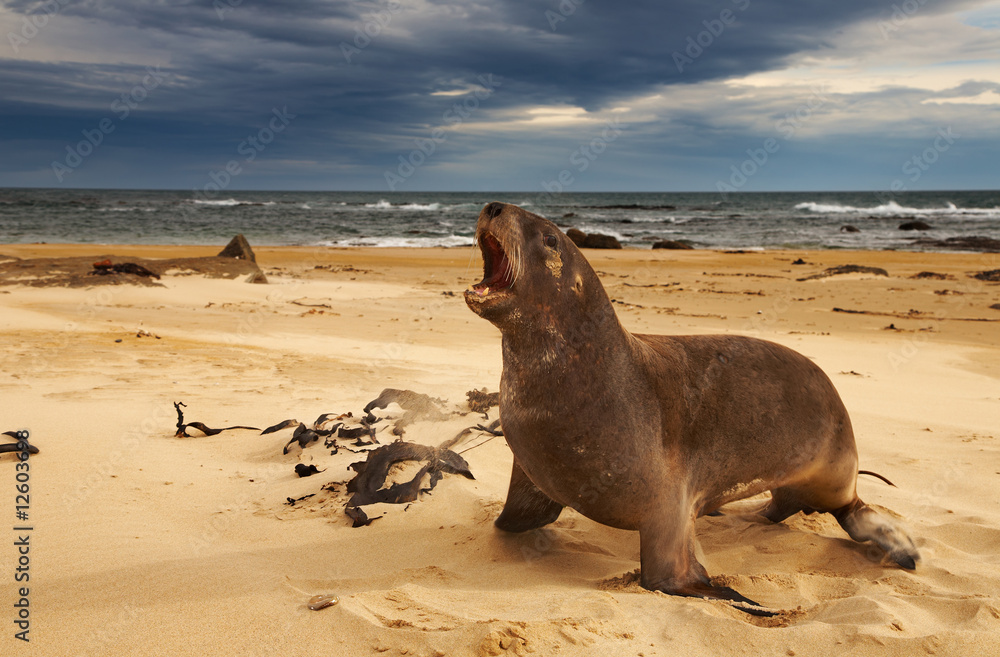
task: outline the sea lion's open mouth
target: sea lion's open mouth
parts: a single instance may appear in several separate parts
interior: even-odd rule
[[[485,296],[491,293],[509,288],[513,283],[513,266],[507,254],[499,241],[490,232],[484,232],[479,237],[478,241],[484,260],[484,275],[481,282],[473,286],[472,291],[479,296]]]

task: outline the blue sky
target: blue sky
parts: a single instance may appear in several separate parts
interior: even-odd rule
[[[1000,2],[932,0],[765,1],[759,0],[599,2],[595,0],[378,0],[374,2],[217,0],[14,0],[0,3],[0,186],[202,189],[212,185],[238,189],[418,191],[441,190],[690,191],[852,190],[1000,188]]]

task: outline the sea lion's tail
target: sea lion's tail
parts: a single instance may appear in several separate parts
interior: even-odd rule
[[[896,487],[896,485],[884,476],[875,472],[866,470],[859,470],[858,473],[860,475],[867,475],[875,477],[883,481],[891,486]]]

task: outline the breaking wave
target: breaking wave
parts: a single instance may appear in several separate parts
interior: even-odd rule
[[[979,216],[987,218],[993,218],[1000,217],[1000,207],[988,208],[960,208],[949,202],[942,208],[920,208],[901,206],[893,200],[887,203],[869,207],[860,207],[848,205],[808,202],[799,203],[793,207],[798,210],[804,210],[819,214],[847,214],[890,217],[903,216]]]

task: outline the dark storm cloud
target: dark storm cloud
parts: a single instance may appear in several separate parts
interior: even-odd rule
[[[885,10],[868,2],[770,2],[747,0],[688,3],[639,2],[623,3],[573,2],[435,2],[419,11],[402,2],[239,2],[234,0],[169,3],[98,1],[65,5],[59,14],[83,18],[106,26],[108,39],[114,41],[116,27],[142,28],[163,39],[173,35],[186,39],[172,55],[174,71],[188,79],[192,89],[205,88],[223,92],[215,101],[223,108],[229,99],[277,88],[294,88],[300,96],[324,98],[324,87],[352,85],[362,94],[393,101],[426,93],[438,80],[473,79],[478,73],[491,72],[518,86],[520,91],[547,102],[569,102],[593,108],[655,85],[702,80],[763,70],[785,55],[822,46],[823,36],[841,25],[877,16]],[[46,2],[8,2],[10,8],[27,13],[39,12]],[[694,53],[702,51],[680,72],[673,53]],[[364,45],[348,64],[340,44]],[[107,75],[102,66],[91,67],[92,77]],[[366,42],[363,30],[382,32]],[[728,25],[719,19],[727,11]]]
[[[534,106],[570,105],[601,112],[631,97],[679,83],[687,85],[768,70],[795,53],[824,49],[824,39],[842,26],[885,18],[891,9],[865,0],[788,2],[745,0],[702,2],[495,1],[361,2],[200,0],[185,2],[131,2],[112,0],[30,2],[18,0],[4,6],[27,16],[53,11],[87,29],[83,42],[97,51],[138,33],[149,42],[136,46],[164,77],[125,118],[114,106],[149,78],[150,64],[0,60],[0,127],[1,138],[31,144],[30,153],[49,152],[56,161],[67,144],[108,117],[117,128],[109,135],[104,153],[155,152],[146,162],[162,171],[164,185],[187,185],[227,158],[243,138],[265,124],[274,108],[285,108],[297,118],[261,159],[280,156],[336,171],[353,164],[354,175],[379,176],[415,138],[426,136],[464,96],[431,95],[436,92],[476,90],[479,76],[493,75],[499,89],[477,105],[475,121]],[[685,128],[710,134],[697,116],[687,116]],[[102,158],[98,152],[87,165],[96,177]],[[90,178],[74,173],[73,185]]]
[[[520,91],[549,102],[567,102],[595,109],[625,94],[640,93],[652,85],[697,81],[764,70],[789,54],[822,47],[824,35],[843,25],[866,19],[874,20],[886,10],[869,2],[765,2],[761,0],[726,0],[704,3],[629,2],[620,4],[589,2],[436,2],[417,10],[407,3],[280,3],[227,5],[227,0],[171,6],[105,2],[87,12],[82,6],[75,13],[96,20],[187,35],[202,34],[227,44],[224,52],[175,53],[196,71],[210,76],[213,61],[234,53],[254,62],[260,54],[270,58],[274,73],[293,74],[296,65],[320,66],[322,70],[306,77],[317,82],[389,82],[389,90],[422,94],[437,80],[472,77],[487,70],[519,85]],[[361,46],[348,65],[341,45]]]

